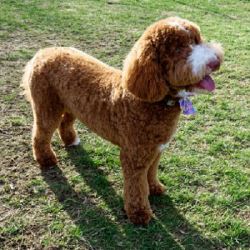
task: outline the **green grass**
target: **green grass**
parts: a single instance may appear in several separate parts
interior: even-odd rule
[[[89,0],[53,1],[31,0],[1,0],[0,17],[0,190],[0,249],[165,249],[250,249],[249,239],[250,213],[249,204],[250,196],[249,173],[250,145],[249,64],[250,1],[227,0],[211,1],[181,0],[175,1]],[[126,55],[136,40],[148,25],[157,20],[172,15],[187,18],[199,24],[206,38],[220,41],[225,49],[225,61],[221,69],[215,76],[217,87],[216,95],[196,96],[193,101],[199,112],[195,117],[186,117],[182,116],[178,131],[168,150],[164,153],[160,167],[160,179],[167,187],[167,193],[160,197],[151,197],[150,201],[155,212],[155,219],[146,227],[137,227],[129,223],[122,210],[122,179],[119,160],[119,149],[98,137],[81,124],[76,124],[83,144],[75,149],[65,150],[56,135],[53,141],[53,146],[60,159],[59,165],[47,172],[41,172],[32,158],[30,140],[32,117],[29,105],[20,94],[19,85],[24,65],[39,48],[50,46],[73,46],[85,51],[113,66],[120,67]]]

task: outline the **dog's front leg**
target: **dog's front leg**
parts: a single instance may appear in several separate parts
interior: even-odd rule
[[[147,178],[148,176],[148,180],[150,195],[159,195],[163,193],[164,193],[165,189],[164,185],[159,181],[157,171],[158,173],[158,169],[161,153],[158,153],[149,168]]]
[[[148,198],[149,194],[149,187],[147,177],[148,170],[154,158],[151,152],[149,153],[145,150],[137,150],[132,152],[130,150],[126,150],[122,149],[120,157],[121,157],[121,161],[124,178],[124,201],[125,205],[124,207],[128,217],[132,223],[145,225],[149,222],[153,215],[149,202]]]

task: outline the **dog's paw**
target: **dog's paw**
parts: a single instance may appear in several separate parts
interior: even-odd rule
[[[163,184],[162,185],[159,181],[159,183],[149,185],[150,195],[160,195],[164,193],[166,189]]]
[[[128,212],[127,211],[127,215],[129,219],[133,224],[138,225],[147,225],[153,216],[154,215],[151,209],[150,210],[142,209],[136,209],[136,210]]]
[[[36,160],[39,164],[41,168],[47,168],[57,165],[57,160],[56,156],[52,155],[52,156],[40,158],[37,158]]]
[[[78,137],[76,137],[74,141],[72,141],[74,142],[69,145],[67,145],[68,147],[75,146],[79,145],[80,143],[80,138]]]

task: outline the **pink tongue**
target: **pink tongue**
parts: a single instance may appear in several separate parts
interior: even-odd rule
[[[206,75],[208,76],[204,76],[206,77],[194,86],[197,88],[207,90],[207,91],[212,92],[215,88],[215,84],[213,80],[210,76]]]

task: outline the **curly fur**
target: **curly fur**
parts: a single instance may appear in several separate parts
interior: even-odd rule
[[[150,26],[136,43],[127,57],[122,71],[109,66],[90,56],[76,49],[59,47],[40,50],[27,65],[23,79],[23,86],[32,106],[34,121],[32,141],[34,157],[42,167],[55,165],[57,160],[50,143],[53,134],[57,128],[61,138],[65,145],[73,145],[77,140],[77,135],[73,127],[74,121],[78,119],[99,135],[117,145],[121,148],[120,158],[124,177],[124,190],[125,210],[130,220],[136,224],[147,224],[153,215],[148,199],[148,194],[160,194],[164,191],[164,187],[159,181],[157,175],[158,165],[161,153],[161,145],[166,144],[170,140],[176,129],[180,113],[178,102],[177,92],[182,89],[191,89],[192,85],[199,81],[205,76],[206,67],[200,67],[198,74],[194,74],[188,59],[192,51],[192,45],[203,44],[198,26],[191,22],[178,18],[168,18],[160,21]],[[172,106],[166,105],[166,99],[177,100]],[[214,52],[218,59],[222,61],[222,52]],[[193,55],[192,62],[196,59]],[[206,63],[210,60],[207,56]]]

